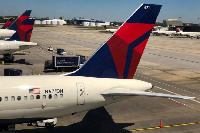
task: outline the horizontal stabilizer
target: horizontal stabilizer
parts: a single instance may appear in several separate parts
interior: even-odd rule
[[[101,93],[101,95],[116,96],[143,96],[158,97],[172,98],[183,99],[195,99],[195,97],[184,96],[178,95],[174,95],[159,93],[143,92],[131,90],[132,89],[125,89],[119,88],[117,89],[112,89],[107,91],[103,93]]]

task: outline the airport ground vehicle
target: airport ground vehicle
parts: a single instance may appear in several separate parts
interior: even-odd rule
[[[44,67],[44,71],[47,71],[48,69],[52,69],[56,71],[56,72],[61,71],[73,71],[79,68],[80,66],[80,56],[66,55],[68,56],[52,56],[52,60],[49,60],[45,61]]]
[[[47,119],[34,122],[30,123],[28,123],[28,126],[32,126],[45,127],[49,128],[50,127],[55,127],[57,123],[57,118],[53,118],[51,119]]]
[[[52,118],[54,119],[49,119],[38,121],[36,122],[36,126],[43,127],[55,127],[57,122],[57,118]]]
[[[48,51],[53,51],[53,49],[54,48],[50,47],[49,46]]]
[[[58,48],[57,50],[57,54],[60,55],[66,55],[66,51],[65,53],[64,49]]]
[[[22,70],[20,69],[6,68],[4,70],[4,76],[21,76],[22,74]]]
[[[6,62],[12,62],[13,61],[15,57],[14,58],[13,54],[4,54],[3,56],[3,60]]]

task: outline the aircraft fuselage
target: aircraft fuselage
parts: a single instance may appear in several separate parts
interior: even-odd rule
[[[37,43],[30,42],[16,41],[2,41],[1,39],[0,44],[0,53],[1,55],[15,52],[19,50],[29,49],[28,48],[38,45],[37,44]]]
[[[114,97],[104,96],[100,94],[108,89],[115,88],[121,88],[132,89],[136,91],[144,91],[151,88],[152,86],[151,84],[146,82],[132,79],[128,80],[121,79],[91,78],[88,77],[64,76],[6,76],[4,77],[0,77],[1,84],[0,85],[0,119],[38,118],[43,118],[56,117],[66,115],[91,109],[99,107],[128,98],[130,97]]]

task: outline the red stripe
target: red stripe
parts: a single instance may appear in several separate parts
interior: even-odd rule
[[[136,71],[137,67],[139,63],[145,47],[148,40],[148,38],[146,39],[140,44],[136,47],[134,49],[131,62],[129,70],[128,77],[126,78],[131,79],[132,79]]]
[[[150,24],[132,23],[125,23],[110,39],[107,43],[109,47],[115,64],[118,74],[120,78],[124,78],[123,77],[126,61],[127,53],[129,44],[131,43],[153,28],[154,24]],[[129,71],[128,78],[133,78],[133,76],[135,72],[141,57],[146,44],[148,39],[146,39],[146,40],[134,49],[132,58]],[[143,46],[140,46],[141,45]]]
[[[33,28],[33,25],[24,25],[20,26],[20,30],[19,28],[17,32],[19,34],[21,42],[22,41],[26,41],[25,38],[25,36],[26,32]],[[30,35],[32,34],[29,34],[27,38],[27,41],[30,41]],[[32,32],[31,31],[31,33],[32,33]]]
[[[5,29],[12,24],[12,21],[7,21],[4,26],[5,28]]]
[[[128,48],[128,44],[123,41],[122,39],[115,35],[107,42],[107,43],[110,49],[110,51],[112,55],[117,71],[120,78],[123,78],[123,76],[125,65],[127,52]]]
[[[28,33],[27,40],[24,41],[29,42],[30,42],[30,38],[31,38],[32,31]]]
[[[16,21],[17,28],[18,27],[21,25],[23,21],[29,18],[29,16],[20,16]]]
[[[155,24],[149,24],[133,23],[126,23],[120,28],[121,29],[117,31],[116,34],[118,36],[128,44],[132,43],[134,41],[145,33],[152,29],[154,25]]]

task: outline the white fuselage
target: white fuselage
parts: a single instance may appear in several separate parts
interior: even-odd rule
[[[195,37],[200,36],[200,32],[185,32],[181,31],[177,33],[184,36]]]
[[[37,45],[37,43],[30,42],[16,41],[8,41],[0,40],[0,55],[11,53],[21,50],[27,49],[29,48]]]
[[[113,33],[117,31],[117,29],[106,29],[107,32]]]
[[[0,29],[0,38],[9,38],[17,31],[7,29]]]
[[[95,78],[86,77],[70,76],[2,76],[0,79],[0,119],[6,119],[29,118],[51,118],[66,115],[91,109],[99,107],[128,98],[130,97],[118,97],[104,96],[100,94],[109,89],[116,88],[122,88],[129,89],[137,91],[144,91],[153,87],[151,84],[146,82],[132,79],[117,79]],[[40,94],[32,94],[28,90],[34,88],[40,88]]]
[[[171,31],[159,30],[161,31],[158,30],[156,31],[152,31],[153,34],[160,34],[161,36],[161,34],[165,35],[169,35],[176,34],[176,31]]]

